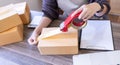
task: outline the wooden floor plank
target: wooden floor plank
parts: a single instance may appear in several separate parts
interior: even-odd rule
[[[0,48],[1,53],[0,54],[0,58],[3,58],[9,61],[10,62],[17,63],[19,65],[52,65],[46,62],[43,62],[39,60],[34,59],[34,58],[23,55],[15,52],[9,51],[10,50]],[[0,62],[2,63],[4,62],[1,62],[1,59]],[[11,63],[10,65],[12,65]],[[6,60],[6,62],[7,62],[7,61]],[[0,65],[1,65],[1,64],[0,63]]]
[[[13,52],[15,52],[19,54],[31,57],[38,60],[52,64],[56,64],[57,63],[55,62],[63,64],[67,64],[72,65],[68,63],[71,63],[69,62],[73,63],[72,62],[72,56],[70,56],[71,58],[68,58],[64,56],[48,56],[50,55],[44,56],[40,55],[40,54],[36,47],[34,48],[33,46],[34,50],[32,49],[27,49],[27,48],[23,46],[23,47],[18,46],[20,45],[16,46],[18,45],[13,46],[15,45],[9,45],[6,47],[1,47],[3,48]],[[30,47],[30,46],[29,45],[29,47]],[[36,48],[36,49],[35,50],[35,48]],[[62,62],[63,63],[61,63],[61,62]]]
[[[6,59],[0,57],[0,65],[20,65],[12,61],[10,61]]]

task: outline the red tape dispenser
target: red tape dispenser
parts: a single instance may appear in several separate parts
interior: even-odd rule
[[[65,21],[60,24],[60,30],[63,32],[67,32],[68,31],[68,27],[71,25],[73,28],[77,29],[81,29],[85,27],[87,23],[88,22],[83,21],[82,19],[78,19],[78,17],[81,13],[82,11],[78,12],[76,15],[72,16],[71,16],[74,12],[67,17]]]

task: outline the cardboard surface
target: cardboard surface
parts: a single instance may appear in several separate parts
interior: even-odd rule
[[[42,39],[42,35],[43,36],[51,31],[58,29],[60,28],[44,28],[42,31],[41,36],[39,38],[38,48],[42,56],[43,55],[56,55],[71,54],[77,54],[78,52],[78,33],[76,29],[70,28],[69,27],[69,31],[67,32],[62,32],[58,34],[53,35],[44,39]]]
[[[11,5],[3,6],[5,7],[0,7],[0,32],[2,32],[16,26],[22,24],[22,22],[19,16],[16,11],[14,11],[12,3]]]
[[[22,18],[23,24],[28,24],[30,21],[30,10],[28,4],[25,2],[20,2],[22,3],[17,3],[13,6],[15,6],[15,9],[20,16],[21,20]]]
[[[110,0],[110,4],[111,8],[110,12],[119,13],[120,13],[120,9],[119,4],[120,6],[120,0]]]
[[[8,30],[0,33],[0,46],[3,45],[9,44],[21,41],[23,40],[23,25],[21,24]]]
[[[119,15],[117,14],[118,15],[114,14],[109,14],[109,18],[111,22],[119,22],[120,24],[120,13]]]

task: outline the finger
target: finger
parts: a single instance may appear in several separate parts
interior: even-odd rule
[[[92,17],[94,15],[90,15],[88,16],[84,19],[82,20],[86,21]]]
[[[83,19],[83,16],[86,15],[87,11],[86,9],[83,9],[82,13],[79,15],[78,19]]]
[[[37,43],[37,41],[35,41],[30,45],[36,45]]]
[[[83,16],[81,19],[86,19],[90,14],[91,13],[87,11]]]
[[[78,12],[82,11],[82,7],[80,7],[80,8],[76,10],[72,13],[71,17],[75,16]]]
[[[37,44],[38,40],[37,42],[37,38],[36,40],[35,38],[32,44],[34,45]]]
[[[28,39],[28,43],[31,45],[32,45],[34,40],[32,39]]]

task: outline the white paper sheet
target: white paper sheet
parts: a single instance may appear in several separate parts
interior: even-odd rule
[[[28,26],[29,27],[34,28],[38,26],[41,20],[42,16],[35,16],[31,22]]]
[[[84,28],[83,28],[81,37],[81,41],[80,48],[88,49],[103,50],[114,50],[113,43],[112,33],[110,21],[108,20],[89,20],[86,22],[88,22],[86,27]]]
[[[104,52],[93,53],[85,54],[74,55],[73,58],[73,65],[120,65],[120,50],[116,51],[112,51]]]
[[[38,26],[40,22],[43,15],[43,12],[31,11],[31,21],[29,25],[27,26],[30,28],[34,28]]]

